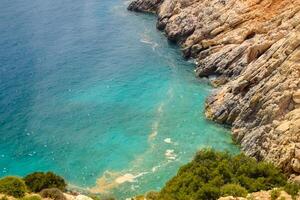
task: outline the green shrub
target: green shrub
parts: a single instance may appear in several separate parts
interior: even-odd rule
[[[151,191],[146,194],[146,199],[149,200],[157,200],[158,199],[159,193],[154,191]]]
[[[272,189],[271,194],[271,200],[276,200],[280,195],[281,190],[279,189]]]
[[[32,195],[30,196],[26,196],[20,199],[21,200],[42,200],[40,196],[38,195]]]
[[[203,186],[198,190],[196,197],[197,195],[197,199],[209,200],[213,200],[217,199],[220,195],[220,190],[219,188],[212,185],[207,184]]]
[[[26,190],[26,186],[23,180],[19,178],[15,177],[7,177],[0,179],[0,193],[1,193],[18,198],[23,197],[25,194]]]
[[[169,180],[159,193],[157,200],[174,200],[197,199],[201,200],[216,199],[223,194],[226,194],[236,196],[246,196],[247,192],[254,192],[262,190],[269,190],[275,187],[281,187],[285,185],[287,180],[281,171],[272,164],[265,162],[258,162],[254,159],[241,154],[233,156],[226,152],[219,152],[209,149],[205,149],[198,152],[193,160],[180,168],[176,176]]]
[[[45,172],[36,172],[26,176],[24,179],[25,183],[30,191],[35,192],[39,192],[44,189],[51,188],[57,188],[63,191],[65,190],[67,185],[63,178],[51,172],[43,173]]]
[[[300,185],[296,183],[288,183],[284,186],[284,190],[293,197],[296,197],[294,196],[298,195],[300,189]]]
[[[57,188],[49,188],[47,189],[43,189],[40,193],[40,195],[44,198],[50,198],[54,200],[66,200],[66,198],[62,192]]]
[[[247,193],[248,193],[246,189],[243,187],[237,184],[227,184],[221,187],[221,196],[225,196],[242,197],[246,197]]]

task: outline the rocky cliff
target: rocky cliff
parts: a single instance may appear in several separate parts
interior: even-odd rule
[[[220,123],[231,125],[234,138],[240,143],[243,151],[250,156],[271,161],[282,168],[288,173],[300,174],[300,0],[135,0],[129,5],[128,10],[144,12],[155,12],[158,17],[157,28],[164,31],[168,39],[177,42],[182,48],[184,56],[195,58],[197,62],[196,74],[200,77],[214,77],[211,81],[216,90],[206,101],[206,117]]]

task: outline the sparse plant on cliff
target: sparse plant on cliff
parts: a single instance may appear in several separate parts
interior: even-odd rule
[[[296,183],[288,183],[284,186],[284,190],[293,197],[293,199],[299,194],[300,188],[300,184]]]
[[[271,191],[271,200],[276,200],[280,195],[281,190],[277,188],[273,189]]]
[[[181,167],[176,176],[171,179],[160,192],[157,199],[162,200],[177,200],[194,199],[205,200],[216,199],[222,195],[246,196],[248,192],[255,192],[261,190],[269,190],[275,187],[280,187],[286,185],[286,178],[277,167],[267,162],[258,162],[254,159],[241,154],[233,156],[225,152],[219,152],[209,149],[204,149],[197,153],[193,161]]]
[[[149,200],[156,200],[158,197],[159,193],[154,191],[151,191],[146,194],[146,199]]]
[[[67,185],[63,178],[57,175],[52,172],[46,172],[48,173],[40,172],[37,172],[30,174],[25,177],[24,180],[29,190],[33,192],[39,192],[44,189],[51,188],[57,188],[61,190],[62,191],[64,191]]]
[[[40,193],[40,195],[44,198],[49,198],[55,200],[66,200],[66,198],[62,192],[57,188],[50,188],[48,189],[43,189]]]
[[[26,186],[23,180],[17,177],[6,177],[1,179],[0,180],[0,193],[4,194],[18,198],[23,197],[25,194],[26,190]]]
[[[94,200],[101,200],[100,197],[96,196],[98,195],[91,194],[87,196],[91,198]]]

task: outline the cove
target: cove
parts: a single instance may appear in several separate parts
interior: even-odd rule
[[[176,45],[168,43],[164,35],[155,28],[155,16],[128,12],[126,8],[129,2],[120,0],[92,0],[88,1],[72,0],[50,0],[42,1],[34,0],[29,3],[21,0],[2,0],[0,10],[0,134],[0,176],[15,175],[22,176],[34,171],[53,171],[65,177],[71,185],[96,192],[113,193],[119,200],[148,191],[160,189],[168,179],[175,175],[180,166],[190,160],[198,149],[207,147],[238,153],[238,149],[232,142],[229,130],[206,120],[203,113],[205,99],[213,90],[205,81],[194,78],[194,63],[183,60],[180,54],[180,50]]]

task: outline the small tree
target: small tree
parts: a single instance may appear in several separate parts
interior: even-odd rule
[[[64,191],[65,190],[67,185],[64,179],[61,177],[57,175],[52,172],[46,172],[48,173],[40,172],[36,172],[28,175],[24,178],[25,182],[25,183],[30,191],[35,192],[39,192],[44,189],[51,188],[57,188],[62,191]]]
[[[23,180],[17,177],[6,177],[1,179],[0,180],[0,193],[1,193],[18,198],[20,198],[24,196],[26,191],[26,186]]]

